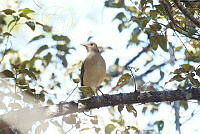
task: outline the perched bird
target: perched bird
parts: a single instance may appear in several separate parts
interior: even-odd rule
[[[97,90],[100,85],[104,79],[106,72],[106,64],[103,58],[100,54],[99,50],[96,44],[97,43],[92,42],[88,42],[83,44],[82,45],[86,47],[88,55],[87,56],[82,65],[81,70],[81,86],[87,86],[91,88],[94,92],[95,93],[97,93]]]

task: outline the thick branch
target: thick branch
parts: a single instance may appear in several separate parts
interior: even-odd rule
[[[98,108],[110,106],[113,106],[121,104],[132,104],[141,103],[160,102],[169,101],[171,102],[179,100],[200,100],[200,88],[191,88],[193,89],[186,90],[182,90],[160,91],[154,91],[143,93],[136,92],[128,93],[123,93],[112,95],[104,94],[106,95],[100,96],[96,96],[86,99],[82,99],[75,102],[74,101],[62,103],[54,105],[31,109],[26,109],[15,111],[10,112],[0,117],[1,120],[5,121],[11,125],[21,129],[26,125],[23,124],[29,124],[33,123],[37,121],[51,118],[73,113],[80,112],[89,111],[87,110]]]

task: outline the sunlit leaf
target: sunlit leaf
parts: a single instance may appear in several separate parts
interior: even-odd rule
[[[132,76],[128,73],[124,74],[119,78],[119,79],[116,86],[111,89],[114,90],[118,88],[120,88],[129,83],[129,81],[131,77]]]
[[[18,15],[21,17],[23,17],[27,19],[31,19],[28,15],[27,17],[28,14],[36,12],[28,8],[23,8],[25,9],[20,9],[17,11],[22,12]]]
[[[83,92],[84,94],[88,94],[93,95],[94,93],[94,92],[90,87],[86,86],[82,86],[78,88],[80,89],[79,90]]]
[[[96,119],[92,119],[90,120],[92,124],[98,124],[98,120]]]
[[[189,72],[190,71],[194,70],[194,67],[188,64],[184,64],[180,66],[185,70]]]
[[[77,79],[73,79],[74,84],[75,83],[79,83],[80,82],[80,78],[75,78]]]
[[[22,12],[25,16],[26,15],[30,13],[32,13],[36,12],[28,8],[23,8],[25,9],[19,9],[18,11]]]
[[[64,117],[63,120],[64,121],[68,124],[76,124],[76,119],[77,115],[73,114],[69,115],[68,117]]]
[[[116,127],[112,124],[108,124],[105,128],[105,134],[111,134],[111,133]]]
[[[174,51],[179,51],[184,47],[182,46],[179,46],[175,47]]]

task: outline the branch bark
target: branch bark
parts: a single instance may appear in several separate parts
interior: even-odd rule
[[[121,104],[132,104],[141,103],[141,104],[153,102],[160,102],[169,101],[171,102],[179,100],[200,100],[200,88],[190,88],[192,89],[185,90],[153,91],[142,93],[139,92],[123,93],[112,95],[104,94],[106,95],[100,96],[95,96],[91,97],[91,98],[78,100],[77,102],[72,101],[70,102],[66,102],[50,106],[38,107],[39,108],[29,109],[25,109],[16,111],[12,111],[6,114],[0,116],[0,119],[21,130],[24,126],[25,128],[27,124],[32,124],[37,121],[48,119],[78,112],[83,112],[92,109],[110,106],[115,106]]]

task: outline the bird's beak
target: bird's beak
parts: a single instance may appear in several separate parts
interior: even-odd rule
[[[83,46],[88,47],[87,43],[82,43],[84,44],[80,44]]]

